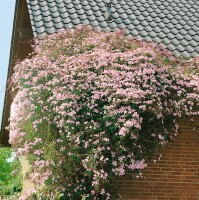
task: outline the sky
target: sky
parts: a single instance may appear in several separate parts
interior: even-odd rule
[[[14,12],[15,4],[15,0],[0,0],[0,125],[1,123],[2,115],[4,100],[6,85],[7,76],[9,59],[10,52],[10,48],[12,33],[13,24]]]

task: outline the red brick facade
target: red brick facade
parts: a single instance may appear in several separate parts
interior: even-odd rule
[[[124,177],[121,181],[117,181],[119,186],[118,190],[122,197],[114,199],[129,200],[199,200],[199,126],[199,120],[195,120],[195,122],[190,122],[187,120],[185,120],[180,123],[180,134],[161,151],[162,159],[158,160],[154,163],[149,163],[147,168],[143,170],[143,174],[144,178],[134,179],[130,179],[129,176]]]

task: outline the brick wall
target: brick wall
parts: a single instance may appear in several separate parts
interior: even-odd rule
[[[162,159],[158,160],[154,163],[149,163],[147,168],[143,170],[143,174],[144,178],[133,179],[128,175],[117,182],[118,187],[117,191],[121,194],[121,197],[119,198],[114,197],[114,199],[129,200],[199,200],[199,126],[199,120],[195,118],[194,122],[187,120],[181,120],[180,125],[180,134],[174,138],[172,142],[168,144],[165,148],[161,150]]]

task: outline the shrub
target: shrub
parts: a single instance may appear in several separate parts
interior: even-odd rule
[[[12,149],[4,147],[0,147],[0,164],[1,168],[0,173],[0,199],[8,197],[12,197],[9,195],[13,195],[15,193],[19,193],[21,190],[21,177],[19,161],[15,160],[12,160],[12,158],[10,158],[12,154]]]
[[[16,149],[18,154],[23,154],[27,155],[32,166],[30,178],[39,186],[31,198],[50,199],[110,199],[109,186],[112,182],[113,178],[121,176],[129,172],[134,172],[136,177],[142,176],[141,170],[147,166],[147,162],[157,149],[165,145],[178,131],[176,119],[185,115],[197,115],[198,97],[198,72],[197,65],[184,64],[165,49],[145,42],[125,37],[123,31],[116,33],[98,33],[87,27],[80,27],[75,30],[64,31],[43,37],[36,41],[35,51],[31,58],[26,59],[15,66],[15,72],[12,78],[13,91],[18,91],[14,100],[15,110],[11,119],[11,131],[10,142]]]

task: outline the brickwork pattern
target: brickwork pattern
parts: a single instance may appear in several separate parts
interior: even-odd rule
[[[186,120],[182,120],[180,124],[180,134],[173,139],[165,148],[161,150],[162,158],[154,163],[149,163],[147,168],[143,170],[143,174],[144,178],[133,179],[128,175],[118,181],[118,192],[122,195],[116,199],[127,200],[199,200],[199,125],[199,119],[195,118],[194,121]]]

